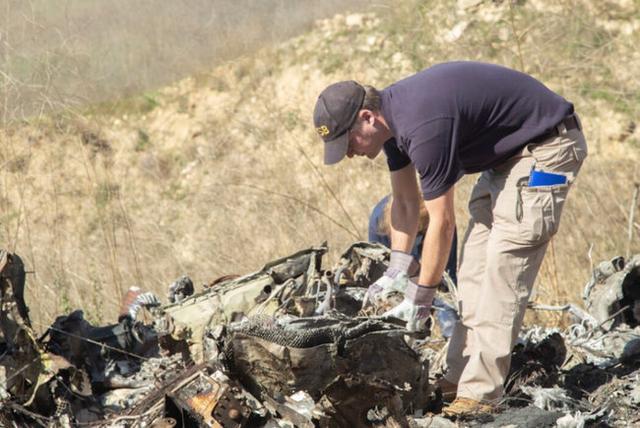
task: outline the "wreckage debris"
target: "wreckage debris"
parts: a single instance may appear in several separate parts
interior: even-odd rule
[[[337,384],[349,389],[351,399],[359,402],[361,407],[375,407],[376,400],[372,398],[371,391],[362,385],[387,385],[382,389],[393,394],[406,408],[421,409],[427,404],[428,368],[417,353],[407,345],[403,337],[404,329],[368,318],[343,318],[313,317],[288,320],[256,318],[229,327],[227,358],[232,371],[258,396],[282,397],[291,395],[300,390],[305,390],[316,402],[325,398],[330,401],[331,393],[340,396]]]
[[[192,280],[188,276],[184,275],[175,281],[169,286],[168,301],[171,303],[178,303],[188,297],[194,294],[195,290]]]
[[[455,318],[455,283],[442,290],[435,309],[432,337],[408,335],[402,324],[378,316],[383,306],[361,310],[365,289],[385,271],[390,251],[377,244],[358,242],[349,247],[331,270],[321,267],[326,245],[310,248],[269,263],[254,274],[222,277],[197,290],[186,275],[169,285],[166,305],[155,295],[134,286],[128,291],[116,323],[96,327],[88,322],[80,310],[58,317],[40,338],[33,332],[24,300],[25,274],[23,261],[16,255],[0,250],[0,425],[10,427],[40,426],[165,427],[347,427],[556,426],[610,425],[625,426],[639,424],[640,390],[640,255],[629,260],[619,257],[597,265],[584,291],[585,310],[571,304],[555,307],[532,304],[531,309],[567,311],[576,321],[565,330],[532,327],[523,331],[513,352],[512,369],[506,383],[506,395],[494,414],[454,421],[438,416],[442,404],[428,379],[443,372],[447,338]]]
[[[165,416],[181,422],[184,426],[227,427],[239,427],[252,426],[264,419],[266,412],[262,406],[236,382],[228,378],[221,370],[208,367],[203,367],[196,370],[192,375],[183,377],[180,381],[179,386],[166,393],[165,406]]]
[[[609,261],[600,263],[594,271],[590,280],[585,289],[583,297],[587,310],[591,313],[600,324],[600,327],[608,330],[619,325],[624,324],[632,328],[640,325],[640,254],[627,261],[621,257],[617,257]]]

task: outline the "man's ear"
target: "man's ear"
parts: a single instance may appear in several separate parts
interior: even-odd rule
[[[374,113],[370,110],[366,109],[361,109],[358,115],[360,119],[360,120],[368,122],[371,125],[373,125],[375,117]]]

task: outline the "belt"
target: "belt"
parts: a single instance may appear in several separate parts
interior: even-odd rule
[[[580,121],[576,114],[571,114],[573,115],[567,116],[563,119],[550,131],[542,136],[540,139],[541,140],[554,137],[561,135],[565,132],[575,129],[581,129]]]

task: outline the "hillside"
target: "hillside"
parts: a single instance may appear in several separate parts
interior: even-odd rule
[[[539,0],[515,2],[470,0],[430,2],[403,0],[362,13],[346,14],[319,21],[311,32],[144,95],[87,108],[82,114],[66,113],[30,121],[0,130],[3,149],[0,153],[0,239],[9,251],[22,255],[29,270],[27,300],[38,330],[58,314],[80,306],[91,320],[114,319],[122,293],[135,284],[163,296],[172,280],[185,273],[199,285],[226,274],[252,272],[269,260],[327,240],[334,257],[356,239],[365,239],[368,214],[374,203],[390,190],[384,160],[355,160],[330,168],[321,165],[321,147],[311,126],[311,113],[317,93],[333,80],[352,79],[382,87],[431,64],[458,58],[498,63],[530,73],[573,102],[581,116],[591,152],[565,209],[564,221],[539,277],[537,299],[542,302],[576,301],[594,262],[626,252],[629,208],[637,173],[640,132],[637,125],[640,109],[640,51],[640,13],[637,1],[625,0],[593,2],[578,0],[562,3]],[[456,203],[459,233],[463,232],[467,219],[465,207],[472,176],[462,181]],[[636,219],[631,249],[640,251],[639,225]]]

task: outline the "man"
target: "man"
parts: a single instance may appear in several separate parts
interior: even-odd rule
[[[430,220],[424,243],[419,276],[412,279],[406,289],[404,301],[387,314],[406,320],[409,330],[422,329],[446,264],[455,227],[454,208],[454,184],[465,174],[481,172],[469,202],[471,218],[463,241],[458,276],[460,321],[456,324],[447,355],[448,370],[440,384],[443,392],[457,394],[455,401],[443,411],[450,415],[489,411],[503,393],[503,385],[510,366],[510,354],[523,320],[526,304],[549,241],[556,232],[567,193],[588,151],[573,105],[530,76],[500,66],[474,62],[452,62],[431,67],[381,90],[349,81],[330,85],[320,95],[315,107],[314,122],[317,131],[324,141],[326,164],[335,164],[345,157],[364,156],[373,159],[384,149],[390,171],[393,197],[391,216],[391,258],[389,269],[373,288],[393,286],[394,278],[405,276],[414,261],[410,254],[416,234],[419,204],[426,204]]]

